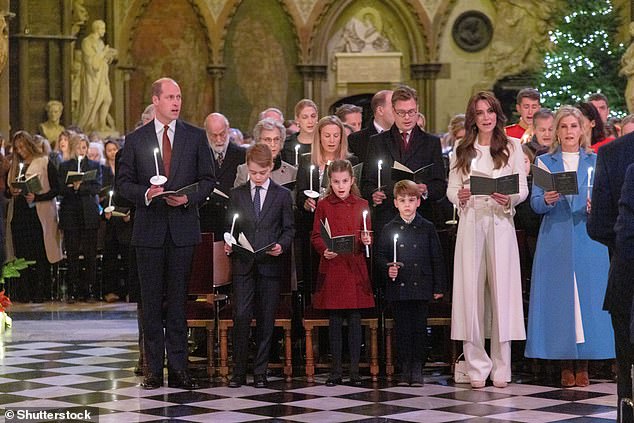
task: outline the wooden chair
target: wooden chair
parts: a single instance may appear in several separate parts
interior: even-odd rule
[[[306,343],[306,376],[309,383],[314,383],[315,368],[329,368],[331,364],[321,363],[315,360],[315,352],[318,352],[313,337],[317,335],[313,330],[315,328],[329,326],[329,319],[327,311],[323,310],[316,310],[310,306],[304,311],[303,326],[305,331]],[[368,328],[370,343],[370,347],[369,362],[361,362],[359,367],[369,367],[373,383],[378,380],[379,369],[378,356],[378,335],[379,321],[378,317],[374,314],[374,310],[361,312],[361,325]]]
[[[215,309],[213,298],[214,290],[213,292],[214,262],[214,237],[212,233],[202,233],[202,242],[195,247],[192,263],[191,272],[188,285],[188,297],[196,297],[196,299],[188,299],[186,303],[185,311],[188,328],[205,328],[207,335],[207,359],[205,365],[209,378],[213,378],[215,369],[213,353],[214,349]],[[189,365],[193,367],[199,367],[199,365],[193,364]]]

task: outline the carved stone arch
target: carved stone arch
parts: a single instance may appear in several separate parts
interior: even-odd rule
[[[119,37],[120,43],[121,44],[119,50],[120,54],[119,59],[122,66],[127,67],[134,66],[132,59],[131,50],[137,31],[139,21],[144,14],[152,0],[134,0],[122,24],[119,28],[119,33],[126,36]],[[213,20],[204,4],[204,0],[187,0],[198,19],[206,38],[206,43],[209,63],[213,63],[214,51],[210,37],[210,28],[213,28]]]
[[[243,2],[243,0],[229,0],[225,6],[218,20],[222,25],[221,31],[219,31],[218,36],[217,48],[218,52],[215,62],[216,64],[222,63],[224,55],[224,50],[228,33],[238,8]],[[301,24],[296,18],[289,8],[289,6],[285,0],[277,0],[285,14],[288,18],[292,28],[295,38],[295,42],[300,58],[302,54],[302,47],[297,29]]]
[[[403,33],[407,35],[408,51],[404,52],[409,58],[412,63],[418,63],[429,60],[429,51],[428,40],[431,29],[431,23],[424,9],[420,7],[413,6],[411,2],[404,0],[396,0],[382,3],[382,5],[391,10],[398,19],[403,23],[404,29]],[[335,25],[339,17],[347,8],[353,4],[354,0],[335,1],[331,0],[322,10],[320,15],[314,22],[312,27],[308,53],[311,62],[325,64],[329,59],[329,52],[327,48],[329,39],[335,30]]]

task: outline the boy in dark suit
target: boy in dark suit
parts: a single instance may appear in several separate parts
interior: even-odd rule
[[[396,183],[393,190],[395,206],[400,214],[386,224],[380,238],[377,254],[377,260],[382,269],[387,270],[387,285],[385,291],[385,299],[390,303],[396,326],[397,357],[401,365],[402,372],[399,385],[423,386],[422,370],[425,360],[426,335],[428,304],[429,300],[441,298],[446,287],[446,278],[441,246],[433,224],[417,213],[421,198],[420,190],[413,181],[403,180]],[[394,235],[398,235],[396,259],[394,260]],[[402,268],[389,264],[395,261],[403,263]]]
[[[259,389],[267,386],[266,373],[275,315],[280,293],[280,282],[284,268],[284,260],[280,256],[290,250],[291,243],[294,237],[294,224],[291,194],[289,190],[277,184],[269,178],[274,164],[271,151],[267,144],[259,143],[248,149],[246,160],[250,181],[231,190],[230,217],[237,213],[239,217],[232,232],[236,240],[241,232],[256,251],[270,245],[270,247],[256,254],[245,252],[232,244],[225,244],[225,250],[228,254],[232,253],[234,298],[234,371],[228,387],[237,388],[246,383],[246,372],[250,326],[251,319],[255,315],[257,323],[256,332],[256,343],[257,351],[254,363],[254,386]]]

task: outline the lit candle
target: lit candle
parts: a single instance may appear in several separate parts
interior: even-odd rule
[[[471,162],[471,166],[470,168],[472,174],[475,169],[476,159],[477,158],[473,158]]]
[[[80,157],[79,155],[77,159],[78,161],[77,168],[77,172],[81,172],[80,165],[81,167],[81,162],[83,158],[84,157],[80,155]]]
[[[364,210],[362,214],[363,216],[363,224],[364,232],[367,233],[367,219],[368,211],[366,210]],[[366,253],[366,257],[370,258],[369,257],[369,246],[367,245],[365,245]]]
[[[591,186],[592,188],[591,180],[593,171],[593,167],[589,167],[587,171],[588,176],[587,185],[587,199],[589,200],[591,197]]]
[[[236,214],[234,214],[232,222],[231,231],[230,230],[231,239],[233,239],[233,235],[236,219],[237,221],[238,216],[237,212]]]
[[[453,204],[453,214],[452,221],[455,222],[456,220],[456,212],[457,208],[455,204]]]
[[[109,192],[109,200],[108,207],[112,207],[112,203],[113,193],[114,193],[111,189]]]
[[[17,179],[18,180],[20,180],[22,176],[24,165],[21,161],[19,164],[19,173]]]
[[[310,191],[313,191],[313,172],[316,166],[312,165],[310,167],[310,172],[309,176],[310,182]]]
[[[297,168],[298,166],[298,155],[300,147],[300,146],[298,143],[295,147],[295,164]]]
[[[160,149],[156,148],[154,150],[154,159],[155,163],[156,175],[158,176],[160,175],[159,171],[158,160],[157,156],[158,157],[159,150]]]
[[[381,191],[381,176],[382,164],[382,160],[379,160],[378,163],[378,186],[377,190]]]
[[[397,261],[397,246],[398,234],[395,234],[394,237],[394,253],[393,262],[396,263]]]

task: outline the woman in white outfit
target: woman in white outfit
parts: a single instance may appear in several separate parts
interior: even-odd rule
[[[505,118],[498,100],[489,92],[479,92],[470,99],[467,107],[465,125],[466,133],[464,139],[459,143],[451,160],[447,196],[458,209],[460,215],[455,252],[451,339],[463,341],[463,349],[472,388],[483,388],[489,376],[496,387],[506,387],[511,380],[511,340],[524,340],[525,334],[521,289],[520,260],[513,219],[516,205],[524,201],[528,193],[523,153],[518,139],[507,138],[504,131]],[[488,195],[471,195],[469,178],[472,174],[494,178],[515,174],[519,174],[519,193],[510,195],[495,193]],[[485,349],[485,338],[491,338],[490,357]]]

